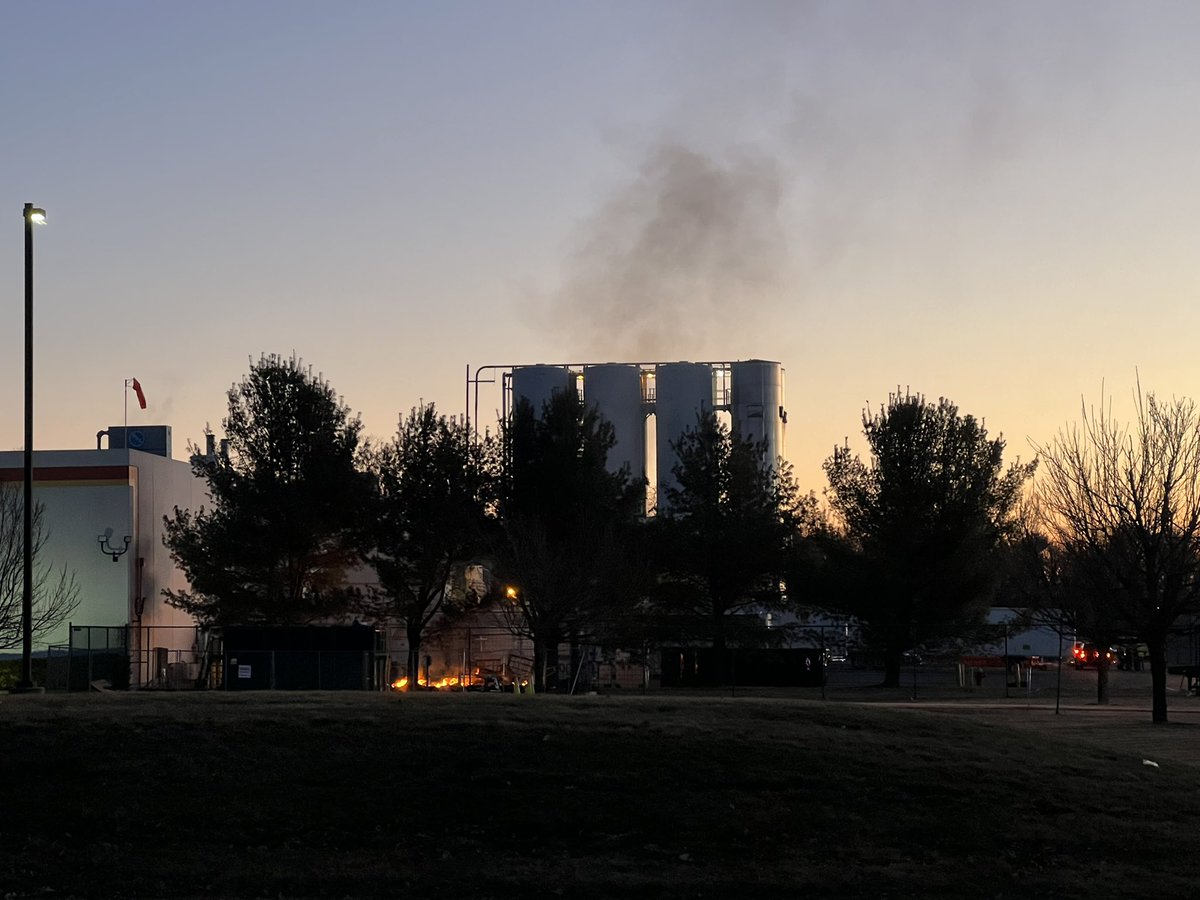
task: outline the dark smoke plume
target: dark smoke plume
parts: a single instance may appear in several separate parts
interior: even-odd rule
[[[779,214],[783,189],[780,168],[774,159],[743,152],[722,161],[673,143],[653,148],[633,181],[619,189],[582,227],[565,281],[552,299],[551,320],[563,333],[564,345],[580,355],[598,358],[653,360],[702,353],[748,332],[750,324],[764,322],[769,305],[779,299],[787,248]]]

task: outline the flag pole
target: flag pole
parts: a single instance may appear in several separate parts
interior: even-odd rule
[[[129,379],[125,379],[123,396],[124,402],[124,425],[125,433],[123,439],[125,447],[128,448],[128,391],[130,383]]]

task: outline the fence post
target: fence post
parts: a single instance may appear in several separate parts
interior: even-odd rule
[[[825,640],[825,627],[823,624],[820,628],[820,645],[821,643],[820,658],[821,699],[825,701],[826,697],[825,687],[828,675],[827,662],[827,654]]]

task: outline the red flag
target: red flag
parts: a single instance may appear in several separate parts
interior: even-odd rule
[[[131,385],[136,395],[140,408],[144,410],[147,405],[144,393],[139,381],[134,377],[131,381]]]

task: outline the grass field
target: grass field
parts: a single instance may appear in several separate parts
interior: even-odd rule
[[[1183,721],[1155,728],[1146,713],[1073,709],[1056,718],[1050,709],[994,702],[917,707],[773,697],[683,696],[568,697],[471,694],[107,694],[0,697],[0,767],[4,780],[0,838],[0,897],[962,897],[1194,897],[1200,894],[1200,860],[1190,847],[1191,829],[1200,818],[1200,726]]]

